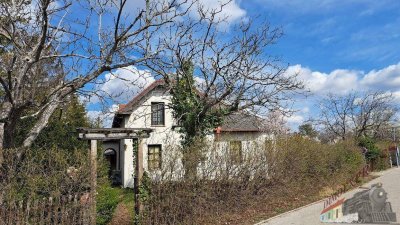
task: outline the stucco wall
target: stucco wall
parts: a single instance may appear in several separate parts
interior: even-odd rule
[[[173,118],[172,111],[168,106],[171,102],[171,96],[165,93],[163,89],[155,89],[141,100],[130,116],[126,116],[123,123],[123,127],[136,128],[150,128],[154,130],[147,139],[143,139],[143,156],[144,170],[148,172],[148,150],[147,146],[157,144],[162,146],[161,152],[162,164],[162,169],[149,174],[154,179],[180,179],[183,175],[182,153],[179,149],[180,135],[173,127],[176,123]],[[199,175],[205,174],[210,175],[210,170],[215,175],[219,172],[212,166],[219,165],[219,170],[223,170],[223,157],[226,161],[227,150],[229,146],[229,141],[234,140],[238,140],[242,141],[243,154],[246,156],[256,155],[249,149],[254,149],[255,145],[263,145],[267,136],[265,133],[255,132],[231,132],[229,133],[223,133],[217,136],[212,133],[208,134],[205,148],[209,149],[204,154],[206,160],[201,162],[198,168]],[[121,151],[121,162],[123,187],[133,187],[134,181],[133,146],[132,140],[123,140],[120,147]],[[165,126],[151,126],[151,102],[164,102],[165,106]]]

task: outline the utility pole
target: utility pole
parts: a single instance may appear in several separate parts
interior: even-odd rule
[[[96,225],[96,214],[97,216],[96,207],[96,198],[97,178],[97,140],[90,140],[90,165],[91,169],[90,176],[90,195],[91,203],[90,224],[92,225]]]
[[[396,141],[396,127],[394,127],[393,130],[393,137],[396,148],[396,165],[398,169],[399,165],[399,158],[400,152],[399,154],[399,149],[398,145]]]
[[[146,55],[148,55],[150,51],[150,45],[149,41],[150,43],[149,37],[150,39],[149,31],[149,27],[148,27],[150,24],[149,15],[150,11],[149,13],[150,5],[150,0],[146,0],[146,11],[145,18],[146,16],[145,20],[147,28],[146,31]]]
[[[393,141],[395,145],[395,149],[396,147],[395,151],[396,163],[397,169],[399,166],[399,158],[400,156],[399,149],[398,145],[396,141],[396,128],[399,128],[395,126],[394,128],[393,126]],[[391,164],[392,166],[392,161]]]

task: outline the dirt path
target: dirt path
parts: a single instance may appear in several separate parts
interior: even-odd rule
[[[117,207],[115,210],[114,215],[109,225],[132,225],[133,223],[133,213],[131,212],[132,208],[130,208],[123,202],[121,202]]]

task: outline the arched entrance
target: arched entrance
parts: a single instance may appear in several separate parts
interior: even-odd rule
[[[111,178],[112,174],[112,171],[117,170],[117,154],[115,150],[111,148],[109,148],[105,150],[103,154],[105,158],[109,163],[109,175]]]

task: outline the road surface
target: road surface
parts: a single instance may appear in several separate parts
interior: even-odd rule
[[[320,222],[319,217],[324,205],[324,201],[320,201],[298,209],[296,209],[269,219],[256,224],[257,225],[333,225],[333,224],[337,225],[340,223],[324,223]],[[400,168],[394,168],[378,173],[379,177],[363,185],[363,187],[370,187],[370,185],[380,182],[382,183],[384,188],[388,194],[388,201],[391,202],[393,211],[397,213],[397,223],[400,224]],[[345,197],[347,199],[352,197],[354,193],[361,191],[363,189],[357,188],[346,193],[339,198]]]

